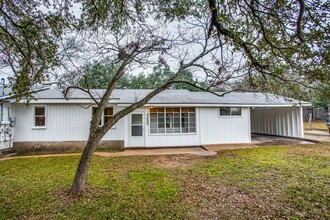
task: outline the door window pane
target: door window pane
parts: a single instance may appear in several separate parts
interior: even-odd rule
[[[132,124],[135,125],[142,125],[142,114],[132,114]]]
[[[132,125],[132,132],[131,130],[132,136],[142,136],[143,134],[142,129],[143,129],[142,125]]]

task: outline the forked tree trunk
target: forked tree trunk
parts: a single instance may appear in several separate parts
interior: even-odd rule
[[[79,194],[83,192],[85,187],[86,181],[91,160],[95,150],[101,139],[97,136],[90,136],[85,147],[80,159],[75,175],[69,194],[74,195],[75,195]]]

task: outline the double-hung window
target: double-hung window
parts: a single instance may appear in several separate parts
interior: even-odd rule
[[[35,106],[34,111],[34,126],[37,127],[45,127],[46,125],[46,107],[44,106]]]
[[[241,108],[239,107],[220,107],[220,116],[241,116]]]
[[[196,133],[196,117],[195,108],[150,108],[150,134],[170,134],[191,133]]]
[[[107,107],[105,108],[100,120],[99,125],[102,126],[107,122],[113,117],[113,107]],[[92,114],[94,115],[96,111],[97,107],[93,107],[92,110]]]

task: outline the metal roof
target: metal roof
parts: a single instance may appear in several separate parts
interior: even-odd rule
[[[311,105],[310,103],[292,99],[267,93],[236,92],[232,92],[227,94],[219,93],[217,95],[207,92],[191,92],[187,90],[165,90],[151,99],[148,103],[148,105],[166,105],[164,104],[173,105],[200,105],[204,106],[211,105],[215,105],[254,106],[291,106],[300,105],[307,106]],[[40,91],[36,91],[34,95],[37,100],[30,102],[45,103],[47,99],[47,103],[79,103],[92,102],[92,101],[88,94],[78,89],[72,89],[68,94],[68,100],[65,99],[62,90],[51,88]],[[122,104],[130,104],[142,99],[153,90],[118,89],[117,89],[112,92],[109,102],[113,103]],[[90,91],[96,99],[101,98],[105,90],[98,89],[94,90]]]

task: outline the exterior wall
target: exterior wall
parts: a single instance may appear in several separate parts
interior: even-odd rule
[[[219,108],[200,108],[200,121],[201,141],[201,145],[210,144],[215,144],[238,143],[251,143],[250,120],[250,108],[241,108],[241,116],[221,116],[220,118]]]
[[[252,132],[266,134],[285,136],[304,138],[303,128],[303,124],[302,107],[280,107],[278,108],[256,108],[251,110],[251,128]]]
[[[63,150],[82,149],[88,137],[89,131],[89,125],[92,113],[92,108],[88,105],[66,104],[54,104],[40,105],[46,107],[46,127],[34,127],[34,104],[27,106],[20,104],[13,104],[16,122],[15,131],[14,149],[19,151],[30,150]],[[168,146],[172,147],[179,146],[197,146],[207,144],[251,143],[250,126],[250,108],[242,108],[242,116],[219,116],[219,107],[196,107],[196,133],[192,134],[150,134],[149,116],[150,114],[149,107],[144,107],[137,110],[132,113],[144,113],[143,124],[144,122],[142,142],[144,147],[163,147]],[[119,121],[105,136],[102,140],[104,148],[113,148],[132,147],[136,146],[135,139],[131,135],[131,114]],[[124,107],[114,106],[114,112],[118,111]]]
[[[15,114],[16,123],[15,130],[15,138],[14,142],[52,142],[75,141],[86,141],[88,138],[90,123],[92,112],[90,105],[61,104],[53,104],[41,105],[46,107],[46,127],[34,127],[34,105],[32,104],[28,106],[21,104],[14,104],[13,106]],[[102,140],[110,140],[114,141],[119,140],[124,140],[125,136],[125,127],[124,120],[120,120],[105,136]],[[120,110],[120,107],[114,106],[114,111]]]

